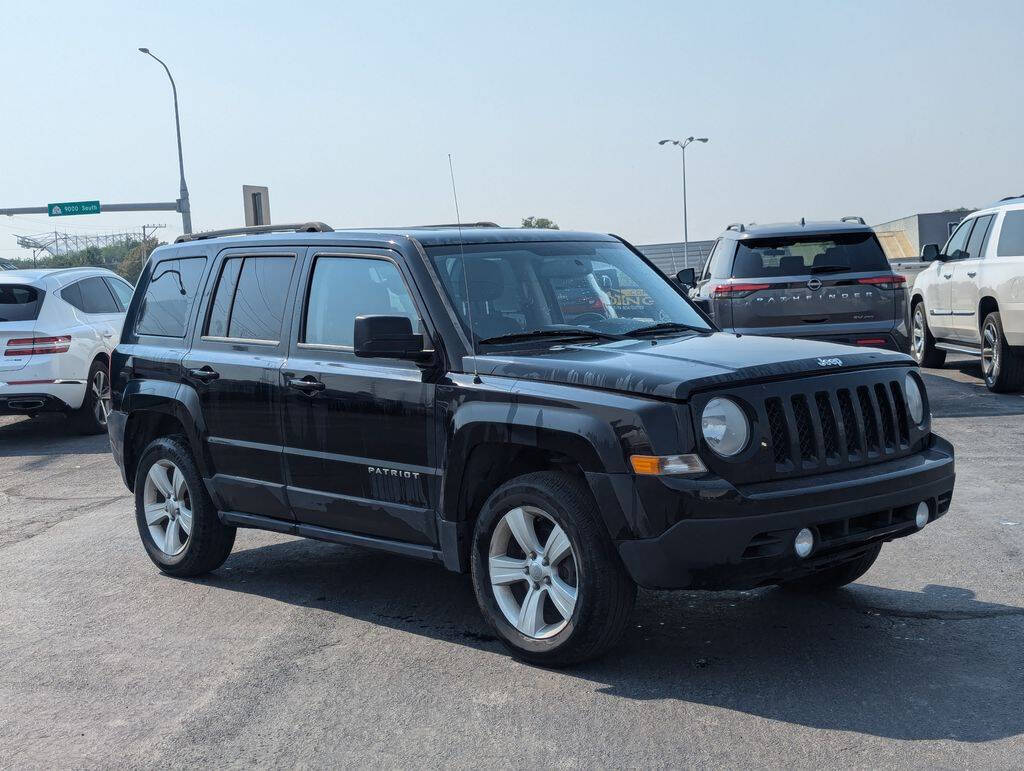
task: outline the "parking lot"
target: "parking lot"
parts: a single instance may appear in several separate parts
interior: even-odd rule
[[[641,592],[627,639],[602,662],[552,672],[518,663],[490,636],[477,610],[469,581],[433,565],[357,549],[243,529],[226,566],[200,581],[162,577],[141,550],[132,505],[102,437],[72,437],[60,419],[0,418],[0,759],[10,767],[374,764],[378,765],[819,766],[1020,767],[1024,752],[1024,475],[1024,396],[988,393],[974,363],[962,359],[926,376],[937,430],[957,446],[958,481],[950,514],[917,536],[890,544],[861,582],[828,598],[796,598],[772,589],[729,593]]]

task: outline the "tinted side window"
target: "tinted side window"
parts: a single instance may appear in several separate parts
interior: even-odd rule
[[[237,257],[225,260],[210,309],[205,335],[216,337],[227,337],[230,319],[230,314],[238,279],[244,258]]]
[[[958,259],[960,255],[956,254],[963,251],[968,240],[974,220],[973,219],[962,222],[960,226],[951,236],[943,250],[943,254],[947,255],[952,259]]]
[[[1024,210],[1012,210],[1005,213],[997,249],[997,256],[1024,256]]]
[[[964,259],[977,258],[981,258],[983,247],[987,240],[987,235],[994,215],[985,215],[987,216],[978,217],[969,239],[967,247],[963,256]]]
[[[85,311],[81,290],[80,282],[76,282],[63,288],[60,293],[62,298],[72,306],[81,311]]]
[[[189,316],[206,263],[205,257],[164,259],[155,265],[140,308],[136,328],[139,334],[182,338],[185,333]]]
[[[412,299],[396,266],[388,260],[321,256],[316,259],[309,291],[302,341],[308,343],[352,347],[354,318],[360,315],[399,315],[409,317],[415,330],[419,324],[419,317]]]
[[[134,288],[128,284],[118,279],[106,278],[105,280],[108,286],[114,294],[120,305],[122,310],[127,309],[134,293]]]
[[[102,278],[98,277],[84,279],[78,283],[81,290],[82,304],[82,310],[87,313],[95,314],[120,312],[120,309],[113,295]]]
[[[293,257],[279,256],[270,257],[246,256],[226,260],[215,294],[206,334],[237,339],[279,342],[285,307],[294,261]]]

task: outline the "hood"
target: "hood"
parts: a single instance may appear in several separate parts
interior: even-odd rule
[[[476,356],[475,360],[479,373],[674,399],[687,399],[692,393],[714,386],[879,366],[906,366],[915,364],[908,355],[879,349],[861,349],[846,345],[810,340],[732,334],[719,332],[656,340],[630,340],[586,345],[564,344],[539,352],[534,351]],[[474,358],[467,357],[464,371],[473,371]]]

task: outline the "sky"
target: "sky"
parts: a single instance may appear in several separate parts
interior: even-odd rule
[[[914,213],[985,204],[1024,191],[1024,45],[1024,3],[1020,2],[576,2],[217,2],[133,3],[0,0],[0,208],[97,199],[105,203],[174,200],[179,188],[170,84],[160,66],[136,50],[144,45],[167,62],[178,84],[186,171],[195,230],[241,225],[243,184],[269,185],[273,222],[323,220],[336,228],[451,222],[454,216],[447,155],[453,156],[463,221],[490,220],[510,226],[531,215],[553,218],[564,229],[614,232],[640,245],[683,239],[680,153],[657,140],[695,135],[711,139],[686,151],[690,239],[714,238],[730,221],[765,222],[860,215],[875,223]],[[54,230],[95,234],[159,223],[164,241],[182,232],[175,212],[58,217],[0,217],[0,257],[32,256],[16,245],[14,234]]]

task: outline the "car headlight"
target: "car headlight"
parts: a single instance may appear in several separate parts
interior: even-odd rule
[[[924,420],[924,398],[918,380],[912,374],[908,373],[905,378],[904,389],[908,411],[915,424],[920,425]]]
[[[732,457],[741,452],[747,445],[750,435],[750,427],[746,414],[736,402],[729,398],[715,397],[710,400],[703,409],[701,419],[701,428],[703,436],[709,447],[716,453],[724,457]]]

